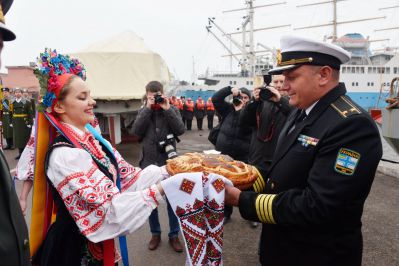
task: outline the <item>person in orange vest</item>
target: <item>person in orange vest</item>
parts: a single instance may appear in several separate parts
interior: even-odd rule
[[[191,130],[193,117],[194,117],[194,103],[191,98],[188,98],[186,102],[184,103],[183,107],[184,111],[184,115],[187,125],[187,130]]]
[[[209,97],[206,103],[206,111],[208,123],[208,128],[210,131],[213,127],[213,122],[215,113],[215,109],[213,104],[212,99],[213,98]]]
[[[184,126],[186,125],[186,121],[184,113],[184,112],[185,96],[180,96],[182,97],[178,98],[178,102],[179,104],[178,108],[180,112]]]
[[[199,96],[195,104],[195,115],[197,122],[197,128],[198,130],[202,130],[203,120],[204,118],[206,113],[205,108],[205,103],[203,99]]]

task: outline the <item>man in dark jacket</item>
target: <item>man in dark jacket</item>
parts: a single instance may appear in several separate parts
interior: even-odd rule
[[[345,84],[339,82],[339,73],[340,65],[349,61],[350,53],[335,45],[297,37],[283,37],[281,41],[282,53],[277,68],[272,70],[273,74],[282,72],[285,77],[283,89],[288,91],[290,98],[289,103],[299,109],[289,116],[281,132],[272,164],[267,171],[263,171],[253,186],[255,192],[242,192],[235,188],[226,187],[226,204],[238,205],[242,216],[250,220],[257,220],[263,223],[260,250],[260,258],[262,265],[351,266],[360,266],[362,259],[362,245],[361,218],[365,201],[369,193],[382,152],[381,139],[376,125],[367,112],[354,103],[346,94]]]
[[[223,154],[229,155],[231,157],[235,160],[239,160],[244,162],[248,162],[248,156],[251,134],[251,127],[240,127],[239,122],[240,113],[242,109],[248,102],[251,96],[250,90],[243,88],[239,89],[228,86],[216,92],[212,97],[212,101],[216,111],[222,116],[222,122],[215,146],[215,149],[219,151]],[[231,206],[225,206],[225,222],[229,221],[233,210]],[[233,96],[233,103],[229,103],[225,101],[225,98],[231,95]]]
[[[264,88],[255,88],[253,91],[253,98],[243,110],[240,115],[240,125],[243,127],[252,127],[252,132],[251,143],[250,145],[248,163],[252,165],[256,165],[265,164],[265,168],[270,166],[280,132],[285,122],[287,117],[293,108],[288,103],[289,99],[286,92],[282,90],[282,87],[284,79],[284,75],[274,75],[270,87]],[[271,91],[274,95],[269,99],[261,99],[260,94],[262,89]]]
[[[30,259],[28,232],[25,222],[13,184],[8,165],[1,149],[0,150],[0,265],[12,265],[21,266],[30,265],[29,257]],[[12,4],[12,0],[0,0],[1,7],[0,12],[0,53],[3,46],[3,41],[11,41],[15,39],[15,34],[6,27],[3,14],[7,12]]]
[[[142,150],[141,159],[139,164],[142,169],[149,165],[154,164],[160,166],[165,165],[168,157],[164,147],[159,143],[168,139],[168,135],[179,136],[184,133],[184,125],[181,118],[179,110],[174,106],[170,104],[168,98],[163,95],[163,87],[161,83],[157,81],[150,81],[146,87],[146,100],[143,107],[139,111],[131,131],[140,138],[142,143]],[[169,218],[169,224],[170,230],[168,235],[170,244],[176,252],[182,252],[182,246],[179,241],[178,236],[179,230],[179,223],[168,201],[167,207]],[[158,246],[161,240],[161,229],[158,216],[158,210],[155,208],[149,218],[149,222],[152,236],[148,246],[149,250],[155,250]],[[176,141],[173,140],[173,145],[176,149]],[[157,97],[157,102],[154,101]]]

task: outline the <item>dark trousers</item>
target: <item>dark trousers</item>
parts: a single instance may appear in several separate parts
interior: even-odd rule
[[[187,130],[191,130],[192,126],[192,118],[191,120],[187,119],[186,122],[187,126]]]
[[[174,213],[168,200],[167,201],[167,211],[169,219],[169,230],[168,237],[171,238],[177,237],[180,230],[180,228],[179,223],[175,214]],[[149,218],[150,229],[152,234],[155,235],[160,235],[161,233],[161,227],[159,221],[158,212],[158,208],[155,208],[152,212]]]
[[[208,115],[207,117],[208,125],[208,129],[212,129],[213,128],[213,124],[214,116],[212,115],[213,116]]]
[[[226,218],[230,218],[233,212],[233,206],[225,205],[224,212],[225,219]]]
[[[11,148],[13,145],[13,138],[6,138],[6,143],[8,148]]]
[[[198,119],[197,117],[196,121],[197,119],[197,128],[198,130],[202,130],[203,120],[203,118]]]

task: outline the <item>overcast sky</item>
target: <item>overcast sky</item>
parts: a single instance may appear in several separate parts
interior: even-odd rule
[[[195,72],[200,75],[208,68],[215,71],[229,70],[229,60],[220,56],[227,53],[212,35],[208,34],[205,28],[208,17],[215,17],[218,24],[227,32],[235,32],[242,22],[245,11],[224,13],[223,11],[244,7],[245,0],[147,0],[143,1],[133,0],[115,0],[111,1],[91,0],[14,0],[14,4],[6,17],[6,24],[17,34],[17,41],[6,43],[3,55],[3,65],[25,65],[34,60],[45,47],[55,48],[62,53],[77,52],[92,43],[118,34],[127,30],[133,31],[142,38],[149,48],[161,55],[176,78],[190,80],[193,72],[193,57],[195,64]],[[270,47],[278,47],[280,35],[295,34],[322,40],[323,36],[332,34],[332,26],[305,30],[293,30],[298,27],[329,23],[332,19],[332,4],[297,8],[297,5],[318,2],[318,0],[286,0],[287,4],[273,7],[256,9],[255,18],[255,28],[260,28],[288,24],[293,26],[261,32],[255,35],[255,43],[260,42]],[[338,36],[351,32],[358,32],[373,39],[390,38],[390,41],[372,43],[373,49],[389,46],[399,46],[399,30],[375,32],[376,29],[399,26],[399,8],[393,9],[379,10],[379,8],[399,5],[399,0],[349,0],[338,3],[338,21],[345,21],[371,17],[387,16],[386,20],[377,20],[360,23],[345,24],[338,27]],[[255,0],[254,5],[263,5],[285,1]],[[236,35],[238,42],[241,35]],[[233,62],[234,68],[238,62]]]

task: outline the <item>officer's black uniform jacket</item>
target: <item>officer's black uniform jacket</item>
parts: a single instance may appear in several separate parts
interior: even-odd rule
[[[30,254],[28,236],[28,230],[19,203],[12,181],[9,168],[3,153],[0,149],[0,227],[0,265],[31,265],[29,260]]]
[[[239,199],[239,206],[241,214],[245,219],[263,221],[261,241],[261,265],[302,265],[307,266],[348,265],[352,266],[361,265],[362,249],[361,219],[364,203],[369,193],[378,163],[382,155],[382,148],[379,133],[371,117],[347,97],[344,83],[338,86],[322,97],[310,112],[306,119],[299,123],[291,133],[287,134],[293,123],[295,111],[290,115],[281,133],[271,167],[268,172],[261,171],[263,178],[258,179],[254,185],[254,190],[263,194],[252,192],[242,192]],[[312,142],[306,145],[301,142],[304,138]]]

